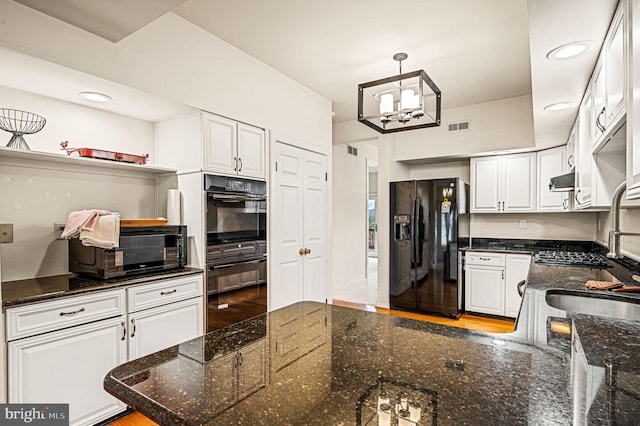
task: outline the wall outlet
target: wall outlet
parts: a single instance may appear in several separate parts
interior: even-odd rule
[[[66,224],[64,223],[54,223],[53,235],[55,240],[64,240],[61,236]]]
[[[526,229],[527,225],[526,224],[526,220],[520,220],[519,223],[519,228],[522,229]]]
[[[0,224],[0,243],[12,243],[13,241],[13,224]]]

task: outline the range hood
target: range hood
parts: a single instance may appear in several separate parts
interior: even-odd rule
[[[551,192],[569,192],[574,190],[575,186],[575,171],[558,176],[550,178],[549,188]]]

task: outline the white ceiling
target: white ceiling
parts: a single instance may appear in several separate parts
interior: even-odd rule
[[[393,53],[406,52],[410,56],[403,63],[403,72],[424,69],[442,90],[443,110],[532,93],[536,142],[539,147],[557,145],[564,142],[575,115],[617,0],[447,0],[408,0],[393,4],[380,0],[327,0],[312,2],[293,0],[262,1],[248,0],[137,0],[133,1],[73,0],[18,0],[24,4],[113,41],[120,39],[171,8],[176,14],[275,68],[332,101],[335,123],[356,120],[357,84],[394,75],[398,72],[397,62],[392,59]],[[554,47],[576,40],[593,40],[592,49],[579,58],[562,61],[548,61],[545,54]],[[81,77],[79,73],[63,76],[62,67],[51,70],[46,66],[39,69],[41,77],[51,71],[49,84],[40,84],[44,95],[56,97],[56,78],[72,85]],[[17,83],[9,78],[16,55],[8,62],[3,59],[11,52],[0,50],[4,70],[0,70],[0,84],[15,88]],[[542,110],[545,105],[564,100],[573,100],[577,105],[568,111],[553,114]],[[185,107],[169,102],[163,104],[155,99],[147,105],[165,105],[168,109]],[[140,96],[145,95],[133,90],[139,109],[148,111]],[[122,104],[122,113],[145,118]],[[120,23],[118,17],[136,23],[129,26]],[[28,63],[17,70],[28,75]],[[126,95],[122,93],[122,103],[126,104]],[[43,4],[56,6],[46,10]],[[98,19],[107,16],[116,18]]]

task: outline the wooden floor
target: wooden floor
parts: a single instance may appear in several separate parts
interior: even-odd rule
[[[484,317],[466,314],[462,314],[458,320],[450,318],[433,315],[422,314],[376,307],[369,305],[358,304],[354,303],[337,300],[333,300],[334,305],[347,307],[403,317],[456,327],[479,331],[499,333],[505,333],[512,332],[514,328],[514,321]]]
[[[514,327],[514,322],[510,321],[464,314],[457,320],[450,318],[432,315],[421,314],[375,307],[371,305],[358,304],[339,300],[333,300],[334,305],[398,316],[413,319],[479,331],[502,333],[512,332]],[[113,422],[108,426],[154,426],[158,424],[139,413],[135,412],[131,414]]]

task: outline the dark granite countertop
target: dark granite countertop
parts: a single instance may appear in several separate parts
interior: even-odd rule
[[[420,424],[509,424],[569,424],[571,412],[562,360],[531,345],[501,340],[500,336],[369,312],[311,302],[302,302],[246,321],[229,329],[219,330],[185,343],[122,365],[109,372],[105,379],[105,389],[160,424],[213,425],[241,424],[254,425],[290,425],[295,424],[334,425],[377,424],[376,408],[381,390],[390,395],[392,406],[405,393],[409,402],[420,405]]]
[[[73,274],[36,278],[4,282],[2,284],[2,309],[19,305],[50,300],[62,297],[74,296],[91,292],[100,291],[162,279],[176,278],[182,276],[197,274],[202,274],[202,270],[194,268],[185,268],[178,270],[173,270],[147,275],[101,280],[83,277]]]
[[[470,244],[461,247],[461,251],[481,251],[513,253],[525,253],[534,254],[539,251],[544,250],[558,250],[569,251],[592,252],[603,252],[605,248],[591,241],[568,240],[548,240],[526,239],[506,239],[484,238],[473,238]]]

